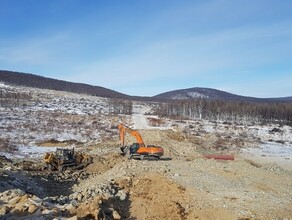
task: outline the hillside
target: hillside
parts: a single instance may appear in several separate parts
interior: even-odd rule
[[[171,91],[159,94],[153,97],[162,99],[183,100],[188,100],[200,98],[208,99],[213,100],[234,101],[241,102],[292,102],[292,97],[270,98],[259,98],[243,96],[237,95],[223,91],[217,90],[218,89],[205,88],[193,87],[195,88],[184,89]]]
[[[197,87],[193,88],[170,91],[156,95],[152,97],[142,96],[132,96],[115,91],[107,88],[80,83],[76,83],[60,80],[54,79],[32,74],[9,71],[4,70],[0,70],[0,82],[4,82],[8,84],[30,87],[35,88],[48,89],[52,90],[61,91],[71,92],[79,94],[84,94],[102,97],[111,98],[134,100],[139,101],[157,101],[182,100],[190,100],[200,98],[208,99],[213,100],[232,101],[243,102],[257,102],[261,103],[268,102],[273,102],[292,103],[292,97],[268,98],[259,98],[242,96],[215,89],[207,88],[201,88]]]
[[[59,91],[64,91],[77,93],[81,94],[85,94],[102,97],[113,98],[129,99],[130,96],[102,87],[98,86],[87,85],[87,84],[67,82],[67,81],[53,79],[31,74],[23,73],[8,71],[0,70],[0,81],[10,84],[29,87],[36,88],[47,89]]]

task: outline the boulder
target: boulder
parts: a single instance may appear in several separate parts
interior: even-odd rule
[[[35,204],[30,204],[32,205],[29,205],[28,209],[28,213],[31,214],[35,213],[38,208]]]
[[[27,209],[28,208],[21,203],[18,204],[17,203],[13,209],[14,211],[20,215],[23,215],[24,213]]]
[[[114,209],[112,208],[105,207],[107,208],[103,208],[103,212],[107,215],[111,215],[113,213]]]
[[[17,189],[16,192],[19,196],[21,196],[25,195],[25,192],[23,190],[19,189]]]
[[[18,196],[14,198],[9,201],[9,204],[12,206],[16,205],[18,203],[20,203],[18,202],[22,199],[20,198],[22,197]]]
[[[84,196],[80,193],[78,193],[77,197],[77,201],[82,201],[83,197]]]
[[[127,194],[122,190],[119,190],[117,194],[116,193],[116,197],[117,197],[122,201],[123,201],[127,198]]]
[[[65,219],[68,220],[78,220],[78,218],[76,214],[75,216],[67,218]]]
[[[66,211],[67,210],[70,210],[75,209],[76,206],[73,206],[72,201],[69,205],[65,206]]]
[[[9,208],[6,206],[4,206],[0,208],[0,217],[3,216],[9,212]]]
[[[29,202],[38,206],[39,205],[44,201],[38,197],[34,195],[32,197],[28,199]]]
[[[75,199],[73,199],[70,204],[74,207],[77,208],[79,205],[78,201]]]
[[[112,218],[115,220],[120,220],[121,218],[121,217],[118,212],[114,210],[112,213]]]

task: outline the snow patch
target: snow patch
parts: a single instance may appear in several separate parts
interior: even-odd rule
[[[208,96],[197,92],[187,92],[187,95],[192,98],[210,98]]]
[[[272,143],[265,143],[258,148],[243,148],[241,151],[241,155],[245,158],[254,160],[255,162],[264,163],[275,163],[284,168],[290,170],[292,170],[292,147],[291,145],[287,145]]]
[[[284,158],[291,160],[292,158],[292,146],[273,143],[266,143],[261,146],[262,147],[256,148],[244,148],[243,147],[242,152],[257,156],[273,157],[277,157]]]
[[[56,151],[56,147],[48,147],[30,146],[21,146],[23,147],[19,147],[18,153],[20,158],[21,157],[25,158],[27,157],[34,158],[43,157],[44,154],[48,152],[52,152]]]
[[[187,92],[184,94],[176,94],[171,96],[171,99],[181,100],[193,98],[193,99],[198,98],[209,98],[209,96],[203,94],[198,92]]]
[[[0,88],[12,88],[10,86],[5,84],[1,82],[0,83]]]
[[[172,94],[171,99],[175,99],[180,100],[187,99],[189,98],[184,95],[180,94],[175,94],[177,95],[173,95]]]

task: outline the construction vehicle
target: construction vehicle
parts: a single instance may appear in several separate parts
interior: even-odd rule
[[[81,153],[76,153],[74,149],[69,149],[57,148],[55,152],[53,153],[46,153],[43,159],[45,165],[44,165],[43,169],[45,170],[56,171],[54,170],[61,171],[65,171],[66,169],[70,169],[74,170],[77,169],[81,169],[92,163],[93,159],[91,156]]]
[[[151,158],[160,159],[161,156],[163,156],[164,151],[162,147],[151,145],[146,146],[139,132],[119,123],[118,127],[120,134],[120,139],[122,143],[121,150],[123,154],[124,155],[128,155],[129,159],[134,158],[143,160],[144,159],[149,159]],[[125,146],[125,133],[129,133],[131,135],[135,138],[137,142],[129,146]]]

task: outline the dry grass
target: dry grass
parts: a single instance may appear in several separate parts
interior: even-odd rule
[[[164,119],[152,118],[148,117],[147,120],[148,118],[148,122],[150,126],[157,127],[165,126],[166,121]]]

